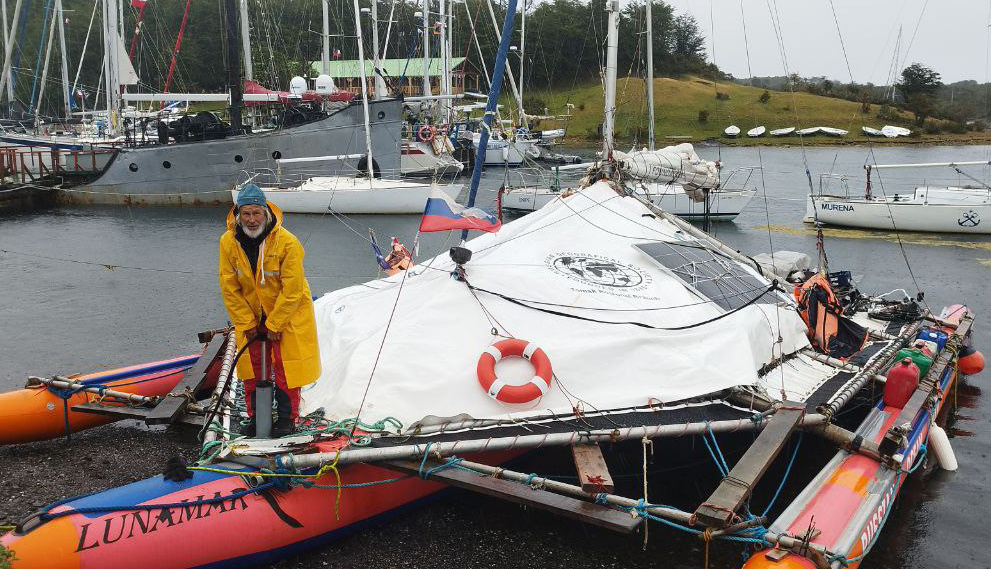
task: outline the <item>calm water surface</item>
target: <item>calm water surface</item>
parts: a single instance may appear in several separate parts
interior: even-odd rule
[[[0,328],[0,390],[21,387],[26,376],[88,371],[197,352],[196,332],[220,326],[227,320],[216,288],[217,241],[224,228],[225,208],[154,208],[92,207],[80,209],[59,209],[0,219],[0,289],[3,324]],[[934,472],[910,477],[880,540],[864,567],[991,567],[985,514],[991,510],[988,469],[991,435],[988,397],[983,389],[984,376],[976,376],[960,387],[951,432],[960,467],[957,473]],[[825,172],[850,175],[852,189],[863,187],[863,163],[881,163],[989,160],[991,148],[973,147],[903,147],[871,151],[865,148],[762,148],[698,148],[703,157],[722,160],[726,167],[764,166],[763,182],[756,180],[759,195],[735,223],[716,224],[714,231],[721,239],[748,253],[787,249],[814,254],[815,234],[802,220],[809,183],[804,172],[806,160],[814,178]],[[991,273],[991,238],[905,234],[900,239],[889,233],[839,229],[827,231],[827,250],[832,270],[845,268],[862,277],[861,290],[880,293],[901,287],[916,292],[905,259],[932,308],[963,301],[979,314],[973,344],[991,355],[984,329],[991,315],[991,299],[986,291]],[[377,277],[377,266],[365,239],[371,227],[384,244],[394,234],[411,245],[419,216],[374,216],[288,215],[286,225],[305,243],[307,273],[314,295]],[[699,550],[696,542],[658,527],[651,530],[651,546],[644,555],[636,538],[622,538],[623,549],[634,553],[626,562],[638,564],[685,549]],[[948,169],[883,171],[874,191],[905,191],[924,181],[936,184],[967,183]],[[785,492],[796,493],[831,452],[827,446],[811,444],[810,467]],[[488,171],[478,203],[490,207],[504,175],[497,168]],[[421,256],[429,256],[452,245],[451,235],[431,234],[421,236]],[[713,567],[739,564],[738,553],[723,547]],[[986,181],[989,173],[973,167],[967,171]],[[596,544],[588,544],[587,555],[596,559]]]

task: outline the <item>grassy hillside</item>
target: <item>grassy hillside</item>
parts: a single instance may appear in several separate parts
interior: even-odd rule
[[[728,125],[737,125],[744,133],[753,126],[764,125],[769,130],[786,127],[828,126],[848,130],[849,134],[842,138],[822,136],[806,137],[803,142],[815,144],[839,144],[862,143],[868,140],[889,144],[891,140],[865,137],[860,126],[880,127],[887,124],[903,126],[919,132],[920,136],[895,139],[899,142],[991,142],[991,134],[982,132],[959,134],[926,134],[912,124],[910,114],[895,110],[885,119],[879,118],[880,106],[871,105],[869,113],[864,114],[859,103],[801,92],[796,93],[769,91],[770,99],[765,103],[759,102],[764,89],[727,82],[715,82],[695,77],[655,79],[655,128],[659,142],[666,142],[664,137],[691,137],[684,140],[701,140],[718,137],[731,144],[798,144],[798,137],[726,139],[722,132]],[[602,121],[603,95],[600,84],[596,83],[565,91],[528,91],[526,101],[542,101],[551,113],[564,113],[567,102],[575,105],[568,130],[568,142],[579,144],[599,140],[598,126]],[[647,130],[646,86],[642,80],[634,78],[619,79],[617,91],[618,106],[615,135],[623,141],[644,140]],[[699,122],[700,111],[708,111],[708,121]],[[947,127],[942,121],[933,121],[936,126]],[[551,128],[552,124],[545,122],[540,127]],[[527,109],[534,113],[543,109]]]

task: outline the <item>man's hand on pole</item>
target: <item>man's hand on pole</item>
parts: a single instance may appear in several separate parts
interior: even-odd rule
[[[277,342],[281,340],[281,332],[278,332],[268,329],[263,322],[258,328],[257,333],[263,336],[265,340]]]

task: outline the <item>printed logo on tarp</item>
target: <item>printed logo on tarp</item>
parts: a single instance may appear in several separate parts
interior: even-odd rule
[[[545,264],[553,271],[581,284],[596,287],[600,290],[614,293],[620,291],[637,291],[645,288],[652,282],[651,275],[643,269],[635,266],[623,263],[611,258],[595,254],[562,252],[552,254],[545,258]]]

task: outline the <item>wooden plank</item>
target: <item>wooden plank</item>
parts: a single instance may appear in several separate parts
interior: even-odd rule
[[[745,501],[758,481],[783,448],[791,434],[799,425],[805,413],[805,406],[798,403],[785,401],[782,407],[777,410],[761,433],[712,494],[694,513],[701,524],[711,527],[722,527],[730,523],[735,512]]]
[[[543,490],[535,490],[518,483],[450,468],[430,474],[430,479],[450,485],[516,503],[540,509],[607,529],[623,533],[632,533],[643,521],[642,517],[633,518],[629,513],[616,509]],[[420,461],[390,461],[377,464],[408,473],[419,473]]]
[[[205,374],[211,364],[223,352],[226,336],[217,334],[207,345],[203,353],[194,365],[187,369],[181,381],[172,389],[172,393],[184,393],[187,389],[194,393],[199,390],[206,378]],[[184,410],[189,401],[184,397],[165,397],[145,418],[146,424],[151,425],[172,423]]]
[[[131,407],[124,405],[104,405],[92,402],[89,403],[73,405],[70,409],[74,411],[112,416],[118,419],[129,419],[144,420],[153,408]],[[202,426],[204,419],[203,415],[182,412],[172,423],[180,423],[197,426]]]
[[[614,489],[614,484],[598,443],[594,444],[575,444],[570,447],[582,490],[591,494],[603,492],[612,493]]]
[[[143,420],[152,410],[152,408],[146,407],[133,407],[125,405],[106,405],[93,402],[74,405],[70,408],[73,411],[112,416],[122,419],[138,419]]]

